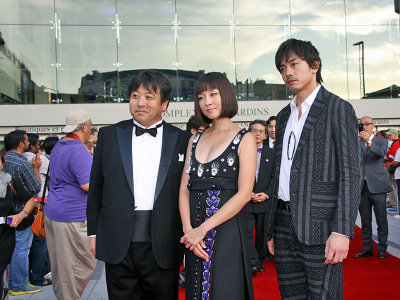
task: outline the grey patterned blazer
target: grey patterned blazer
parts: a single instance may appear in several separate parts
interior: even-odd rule
[[[336,232],[353,238],[354,232],[354,227],[360,200],[360,152],[357,128],[357,119],[351,105],[337,96],[329,92],[322,85],[319,91],[306,119],[292,164],[290,176],[290,196],[292,220],[293,227],[300,242],[307,245],[320,245],[325,243],[331,233]],[[286,153],[286,149],[282,149],[283,138],[287,122],[291,112],[289,104],[277,115],[276,144],[276,169],[273,188],[274,192],[274,198],[271,202],[270,219],[272,220],[276,209],[282,151]],[[271,220],[268,227],[269,237],[273,236],[273,225]]]

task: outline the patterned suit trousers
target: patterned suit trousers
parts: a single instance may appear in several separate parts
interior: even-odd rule
[[[279,287],[282,299],[343,299],[343,284],[342,263],[324,266],[325,256],[325,245],[314,245],[308,246],[301,243],[298,239],[292,226],[291,217],[291,213],[285,209],[277,208],[275,215],[274,228],[274,241],[275,261]]]

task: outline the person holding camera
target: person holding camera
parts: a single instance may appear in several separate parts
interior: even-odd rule
[[[373,256],[372,224],[372,207],[374,210],[377,224],[378,246],[377,244],[378,254],[378,258],[383,259],[387,258],[386,250],[388,245],[387,243],[388,235],[388,226],[386,206],[386,201],[387,193],[393,190],[386,171],[383,165],[383,160],[386,154],[388,147],[388,140],[375,136],[373,132],[375,127],[372,118],[368,116],[365,116],[360,119],[359,130],[359,144],[361,152],[361,177],[362,181],[361,188],[361,199],[359,209],[362,227],[363,247],[361,251],[354,256],[358,258]]]

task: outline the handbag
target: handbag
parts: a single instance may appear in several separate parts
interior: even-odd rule
[[[45,238],[46,236],[45,232],[44,217],[45,197],[47,186],[48,188],[49,170],[49,166],[48,168],[44,186],[41,201],[38,205],[38,209],[35,220],[34,221],[31,227],[32,232],[37,236],[40,237]]]
[[[12,209],[12,214],[14,215],[20,213],[23,209],[26,203],[31,197],[29,197],[25,200],[18,194],[17,193],[14,187],[10,182],[9,185],[11,188],[13,192]],[[31,226],[34,220],[33,214],[29,214],[28,216],[24,218],[16,228],[17,231],[22,231],[26,229]]]

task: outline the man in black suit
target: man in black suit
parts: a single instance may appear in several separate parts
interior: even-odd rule
[[[359,209],[362,227],[363,247],[361,251],[354,256],[358,258],[373,256],[372,223],[372,209],[373,207],[376,219],[378,240],[379,242],[377,246],[378,252],[378,258],[383,259],[387,258],[386,250],[388,245],[387,243],[388,235],[388,226],[386,204],[387,193],[393,190],[386,170],[383,165],[383,161],[388,149],[388,140],[377,137],[373,133],[375,126],[371,117],[365,116],[360,119],[360,123],[362,131],[359,134],[360,139],[359,144],[361,155],[362,185],[361,200]]]
[[[358,142],[357,121],[353,108],[348,102],[329,92],[322,86],[321,61],[318,51],[310,42],[293,39],[289,39],[280,45],[275,57],[275,63],[287,87],[297,95],[277,116],[276,147],[276,166],[271,213],[274,217],[273,232],[268,233],[274,238],[268,241],[269,250],[274,253],[280,291],[283,299],[343,299],[342,261],[347,257],[350,239],[354,234],[354,228],[360,197],[360,155]]]
[[[87,208],[88,228],[88,235],[92,237],[90,241],[90,248],[97,258],[106,262],[106,278],[109,299],[178,299],[178,279],[179,267],[182,261],[184,248],[180,246],[179,239],[183,236],[178,206],[178,193],[186,149],[189,137],[187,133],[163,121],[161,113],[167,109],[171,93],[171,85],[167,77],[160,72],[145,70],[137,74],[129,85],[130,109],[133,119],[123,121],[100,129],[92,168]]]
[[[275,148],[276,130],[276,116],[271,116],[267,121],[267,144],[269,147],[270,148]]]
[[[264,272],[263,263],[268,254],[268,250],[266,242],[266,230],[267,220],[266,220],[268,208],[267,202],[270,198],[271,192],[270,190],[272,181],[273,167],[275,163],[274,150],[268,147],[266,137],[267,125],[265,121],[261,120],[255,120],[249,124],[249,131],[255,134],[257,146],[257,165],[256,174],[251,201],[246,205],[247,213],[247,222],[248,226],[250,263],[251,263],[253,277],[258,273],[256,272]]]

